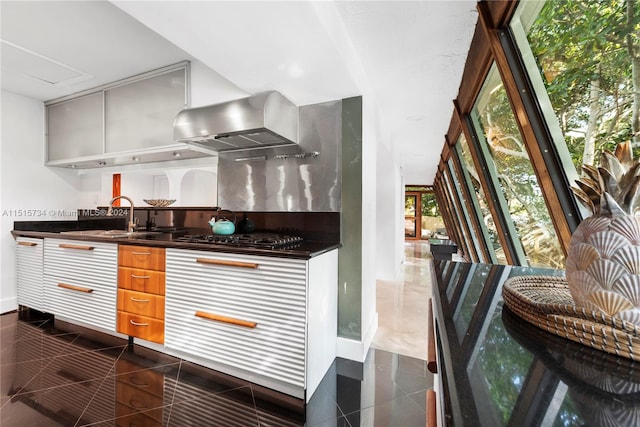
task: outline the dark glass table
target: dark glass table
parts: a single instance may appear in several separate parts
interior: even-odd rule
[[[435,282],[433,303],[438,353],[438,372],[441,392],[439,396],[444,425],[457,426],[625,426],[640,426],[640,363],[593,349],[546,332],[521,319],[504,306],[501,295],[503,283],[510,277],[526,275],[547,276],[563,276],[565,271],[559,270],[455,262],[444,260],[434,260]]]

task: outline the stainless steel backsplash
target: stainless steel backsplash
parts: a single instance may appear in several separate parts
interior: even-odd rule
[[[299,135],[300,147],[304,153],[319,153],[318,157],[308,156],[300,159],[292,155],[285,159],[275,158],[280,149],[269,149],[265,152],[261,152],[258,156],[266,155],[266,160],[236,161],[236,157],[251,157],[251,154],[221,153],[218,166],[218,203],[221,208],[237,211],[333,212],[340,212],[341,196],[341,172],[342,100],[299,107]]]

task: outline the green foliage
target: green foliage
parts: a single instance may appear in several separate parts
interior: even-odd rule
[[[423,193],[421,201],[422,201],[421,214],[424,216],[436,217],[440,217],[441,215],[435,194],[431,193]]]
[[[415,213],[416,207],[415,205],[416,199],[415,197],[405,197],[405,215],[411,215]]]
[[[575,166],[579,170],[584,161],[585,136],[589,121],[594,120],[596,124],[594,135],[595,159],[599,159],[602,151],[606,149],[613,150],[618,143],[633,139],[632,114],[640,107],[634,104],[633,94],[638,88],[634,87],[630,48],[638,55],[640,36],[640,8],[635,0],[573,0],[569,1],[547,1],[528,34],[530,45],[539,65],[541,74]],[[593,108],[591,96],[593,88],[597,88],[597,108]]]

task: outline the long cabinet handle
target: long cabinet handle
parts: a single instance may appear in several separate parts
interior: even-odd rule
[[[129,320],[130,324],[134,326],[149,326],[149,323],[142,323],[136,322],[133,320]]]
[[[217,259],[201,258],[196,258],[196,262],[200,263],[216,265],[236,267],[251,269],[257,269],[260,265],[256,263],[250,263],[234,261],[221,260]]]
[[[61,288],[77,291],[87,293],[92,293],[94,289],[79,286],[62,283],[58,283],[57,286]]]
[[[151,255],[151,252],[141,252],[131,251],[131,254],[136,255]]]
[[[256,328],[257,324],[256,322],[243,320],[215,314],[201,311],[196,311],[194,316],[206,319],[211,320],[232,324],[249,328]]]
[[[437,366],[436,343],[434,326],[433,317],[433,307],[432,300],[430,297],[428,301],[427,334],[427,367],[430,372],[436,374],[438,371]]]
[[[148,279],[151,277],[149,276],[141,276],[133,274],[131,274],[131,277],[135,279]]]
[[[426,395],[426,400],[427,410],[426,408],[427,422],[426,427],[437,427],[437,413],[436,396],[436,392],[432,389],[428,389]]]
[[[37,246],[37,243],[22,241],[18,242],[18,245],[27,246],[32,247]]]
[[[130,297],[130,300],[134,302],[142,302],[147,303],[151,301],[147,299],[139,299],[132,297]]]
[[[62,248],[70,249],[85,250],[90,251],[95,249],[95,247],[91,246],[80,245],[66,244],[59,244],[59,247]]]

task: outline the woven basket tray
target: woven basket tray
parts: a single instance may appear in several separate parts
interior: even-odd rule
[[[631,359],[635,361],[640,360],[640,329],[635,324],[611,317],[603,313],[591,311],[575,306],[565,278],[548,276],[521,276],[508,279],[503,286],[503,299],[506,306],[521,318],[545,330],[557,335],[602,351]]]

